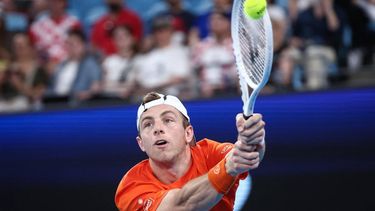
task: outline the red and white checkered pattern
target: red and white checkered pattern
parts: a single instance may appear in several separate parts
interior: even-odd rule
[[[63,61],[67,56],[67,52],[65,44],[67,37],[67,32],[71,29],[75,27],[79,27],[80,25],[79,21],[75,16],[65,15],[58,20],[54,20],[48,16],[42,18],[32,24],[30,31],[34,42],[36,47],[39,51],[46,52],[50,59],[59,62]]]

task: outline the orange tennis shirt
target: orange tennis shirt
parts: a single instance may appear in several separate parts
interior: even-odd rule
[[[129,170],[122,179],[117,189],[115,197],[115,203],[119,210],[123,211],[127,210],[148,211],[153,211],[157,209],[163,198],[169,190],[183,187],[189,181],[205,174],[213,167],[224,158],[229,151],[233,148],[233,144],[229,143],[220,143],[208,139],[204,139],[196,143],[196,146],[191,147],[192,163],[187,173],[172,184],[164,184],[155,177],[150,166],[148,159],[142,161]],[[233,210],[235,195],[238,186],[239,180],[237,179],[231,189],[223,197],[211,210],[214,211],[220,211]],[[245,179],[248,173],[244,173],[238,178]]]

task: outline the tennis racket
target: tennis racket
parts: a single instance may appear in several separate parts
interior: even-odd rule
[[[239,77],[240,88],[242,93],[243,109],[243,113],[246,119],[253,114],[254,106],[257,97],[261,89],[264,87],[268,80],[270,75],[272,65],[273,53],[273,42],[272,25],[267,10],[265,12],[264,16],[256,20],[250,18],[244,14],[243,6],[244,0],[234,0],[232,11],[231,31],[232,35],[234,52],[237,69]],[[249,97],[249,87],[253,89]]]

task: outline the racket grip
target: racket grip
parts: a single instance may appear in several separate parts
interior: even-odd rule
[[[252,115],[246,116],[243,112],[242,115],[243,113],[243,118],[246,120],[250,118],[250,117],[254,115],[250,114]],[[254,146],[252,146],[255,151],[258,151],[257,147],[253,145]]]
[[[246,121],[248,119],[253,115],[251,114],[250,116],[246,116],[243,112],[243,117]]]

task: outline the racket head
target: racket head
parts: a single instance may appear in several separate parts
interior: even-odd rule
[[[273,51],[273,40],[272,27],[268,12],[266,9],[264,16],[256,20],[250,18],[244,14],[243,5],[245,0],[235,0],[233,4],[232,13],[231,30],[233,42],[233,46],[237,69],[240,80],[240,86],[242,93],[242,99],[245,103],[243,108],[245,116],[249,116],[252,114],[255,100],[260,91],[268,81],[272,67]],[[245,96],[248,91],[249,86],[253,90],[250,96]],[[244,80],[247,85],[244,85]]]

